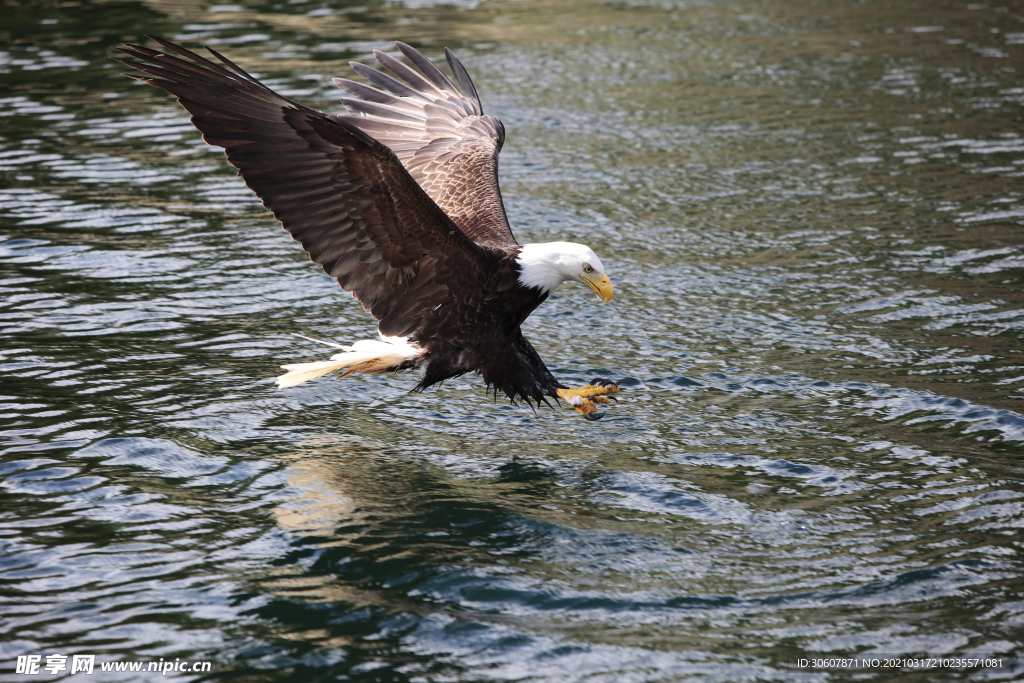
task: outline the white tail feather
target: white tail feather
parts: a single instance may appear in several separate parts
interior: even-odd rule
[[[361,340],[348,347],[307,337],[304,338],[346,350],[342,353],[336,354],[328,361],[291,364],[280,366],[289,372],[277,378],[278,388],[284,388],[296,385],[334,371],[350,368],[343,376],[358,373],[374,374],[384,372],[391,368],[418,357],[422,352],[422,348],[404,338],[382,336],[381,341],[373,340]]]

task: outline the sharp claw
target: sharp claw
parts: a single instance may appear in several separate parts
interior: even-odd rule
[[[591,385],[604,387],[607,386],[608,382],[605,378],[595,378],[590,381]]]
[[[591,421],[596,421],[601,419],[604,417],[604,413],[592,413],[584,415],[586,420]]]
[[[603,397],[611,401],[618,403],[618,399],[613,396],[607,396]]]

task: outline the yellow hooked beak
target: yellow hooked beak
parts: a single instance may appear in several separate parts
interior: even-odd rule
[[[600,280],[595,280],[585,275],[581,275],[582,280],[593,289],[596,294],[606,303],[612,299],[614,293],[612,284],[607,275],[601,275]]]

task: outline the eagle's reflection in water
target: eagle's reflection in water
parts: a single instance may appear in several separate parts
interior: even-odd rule
[[[517,515],[495,499],[496,493],[508,494],[514,506],[517,494],[548,485],[555,473],[519,460],[495,470],[496,480],[458,479],[424,459],[364,437],[336,436],[304,440],[292,453],[276,456],[287,465],[284,474],[288,484],[286,497],[272,509],[277,524],[289,537],[290,551],[271,568],[262,585],[283,598],[316,603],[334,602],[341,612],[370,608],[419,614],[423,597],[433,602],[427,587],[440,576],[460,573],[493,561],[495,555],[523,553],[508,526],[509,518]]]

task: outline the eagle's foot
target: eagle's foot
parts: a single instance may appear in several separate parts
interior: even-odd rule
[[[571,405],[589,421],[595,421],[603,417],[603,413],[597,413],[597,404],[608,404],[612,401],[618,400],[608,395],[621,391],[619,385],[602,378],[595,378],[587,386],[579,388],[561,388],[557,390],[557,396]]]

